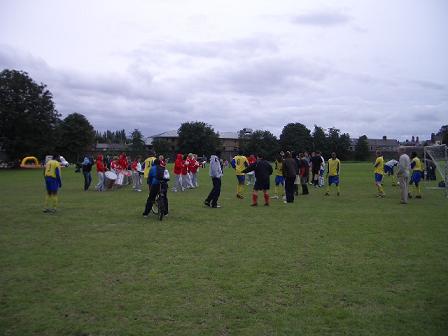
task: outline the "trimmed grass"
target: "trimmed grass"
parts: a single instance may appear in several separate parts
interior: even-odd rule
[[[127,189],[102,193],[82,191],[83,177],[69,168],[64,170],[59,212],[53,215],[43,214],[44,185],[41,170],[0,171],[0,335],[420,335],[448,335],[448,201],[440,190],[424,190],[423,200],[412,199],[409,205],[399,205],[399,190],[390,186],[391,182],[386,176],[386,199],[376,199],[371,164],[343,164],[341,196],[323,197],[324,190],[311,188],[309,196],[299,196],[295,203],[286,205],[280,200],[273,200],[270,207],[251,208],[248,189],[244,201],[235,198],[236,181],[232,169],[226,169],[220,201],[222,209],[205,208],[202,203],[212,186],[205,169],[200,171],[200,188],[182,193],[169,193],[170,215],[161,222],[154,216],[145,219],[141,217],[147,193],[137,193]]]

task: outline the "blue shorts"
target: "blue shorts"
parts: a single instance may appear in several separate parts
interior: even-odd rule
[[[384,172],[388,174],[389,175],[393,175],[394,171],[393,172],[394,168],[393,167],[385,165],[384,168]]]
[[[284,182],[285,180],[283,176],[278,176],[278,174],[275,178],[275,184],[276,186],[280,185],[284,185]]]
[[[240,184],[244,184],[245,180],[245,175],[236,175],[237,179],[239,183]]]
[[[413,183],[418,184],[420,182],[422,173],[420,171],[416,171],[412,173],[411,179],[410,183],[412,184]]]
[[[382,182],[383,176],[382,174],[375,173],[375,182],[380,183]]]
[[[330,185],[335,184],[337,187],[339,184],[339,176],[329,176],[328,180],[328,184]]]
[[[46,176],[45,179],[46,188],[48,192],[57,192],[59,187],[59,184],[57,179],[55,178]]]

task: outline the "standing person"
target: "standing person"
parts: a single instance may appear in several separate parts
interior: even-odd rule
[[[255,173],[256,172],[252,171],[246,174],[247,180],[247,185],[253,184],[254,186],[255,182]],[[248,158],[247,156],[248,164],[249,166],[255,163],[256,163],[257,159],[256,159],[255,155],[251,154]]]
[[[330,188],[332,184],[336,185],[337,192],[337,196],[340,196],[339,178],[341,162],[340,161],[337,157],[335,152],[332,152],[331,157],[328,161],[328,167],[326,176],[328,177],[328,183],[327,190],[325,194],[325,196],[329,196],[330,194]]]
[[[410,164],[410,160],[409,156],[405,153],[405,149],[404,148],[400,148],[399,150],[399,154],[401,154],[399,158],[397,177],[398,177],[401,191],[401,203],[403,204],[407,204],[408,202],[408,188],[409,178]]]
[[[133,188],[134,191],[141,192],[141,187],[142,183],[141,178],[142,170],[141,161],[141,156],[137,156],[134,160],[131,165]]]
[[[311,161],[312,179],[312,183],[316,189],[319,185],[319,174],[322,162],[319,152],[312,152],[311,157]]]
[[[165,170],[166,168],[162,166],[159,159],[155,159],[148,175],[148,183],[150,186],[150,192],[146,202],[145,209],[143,213],[143,217],[147,217],[152,208],[152,207],[157,196],[160,192],[165,192],[164,202],[165,200],[165,211],[164,215],[166,216],[168,213],[168,199],[166,194],[168,189],[167,180],[165,177]]]
[[[309,194],[308,188],[309,168],[310,167],[309,163],[306,159],[304,154],[300,152],[299,157],[299,171],[300,181],[302,189],[302,195],[306,195]]]
[[[374,164],[374,173],[375,185],[377,186],[378,192],[377,197],[385,198],[385,193],[382,185],[382,181],[384,172],[384,159],[380,151],[376,151],[376,160]]]
[[[144,161],[142,166],[142,170],[144,170],[144,176],[143,174],[144,179],[147,179],[149,175],[149,172],[155,159],[156,159],[156,156],[154,151],[150,151],[147,158]]]
[[[145,182],[148,178],[150,169],[152,168],[152,165],[155,159],[156,159],[154,151],[150,151],[148,156],[144,161],[142,169],[143,169],[143,179]],[[149,187],[150,189],[150,184]]]
[[[54,155],[53,158],[48,161],[45,166],[44,175],[47,193],[45,201],[45,207],[43,211],[45,213],[55,213],[58,205],[58,189],[62,187],[61,172],[61,166],[59,160],[59,155]],[[50,200],[52,204],[52,207],[49,207]]]
[[[286,152],[286,157],[283,163],[282,169],[283,175],[285,179],[285,187],[286,199],[283,203],[293,203],[294,201],[294,183],[296,178],[296,174],[297,168],[296,163],[292,156],[291,152],[287,151],[289,152]]]
[[[238,155],[233,158],[232,161],[232,166],[235,170],[235,172],[237,180],[237,190],[236,197],[240,199],[244,198],[243,194],[244,192],[245,179],[245,175],[242,171],[249,166],[248,160],[247,159],[243,154],[242,150],[239,150]]]
[[[220,156],[221,152],[217,150],[215,155],[211,155],[210,160],[210,164],[209,173],[211,177],[213,185],[213,188],[204,202],[205,205],[214,208],[220,208],[221,206],[217,203],[220,195],[221,187],[221,178],[223,175],[222,167],[220,161]]]
[[[398,161],[394,159],[387,161],[384,165],[384,173],[388,175],[388,176],[392,176],[392,186],[396,186],[396,180],[394,172],[394,167],[398,165]]]
[[[197,160],[197,155],[195,154],[191,154],[191,155],[189,158],[190,162],[189,167],[190,175],[190,179],[192,188],[197,188],[198,186],[198,181],[197,176],[198,170],[200,166],[199,162]]]
[[[182,186],[184,190],[193,188],[192,187],[189,171],[190,162],[189,157],[186,153],[183,157],[182,166]]]
[[[276,159],[274,163],[274,168],[276,176],[275,177],[275,187],[274,191],[275,195],[271,197],[274,199],[279,199],[279,194],[278,190],[280,187],[281,191],[281,196],[283,197],[284,196],[285,186],[285,180],[283,174],[283,155],[279,154]]]
[[[98,182],[96,186],[95,185],[95,190],[102,192],[105,188],[105,173],[107,169],[105,164],[103,160],[103,157],[100,153],[97,157],[96,163],[96,167],[98,179]]]
[[[184,191],[182,184],[182,175],[183,161],[182,157],[183,157],[181,153],[177,153],[176,159],[174,163],[173,172],[175,176],[175,184],[173,188],[173,192],[182,191]]]
[[[86,155],[82,163],[82,171],[84,179],[84,191],[87,191],[89,188],[91,184],[92,180],[91,171],[93,164],[93,160]]]
[[[264,197],[264,205],[269,207],[269,202],[270,176],[273,172],[272,166],[265,160],[263,158],[262,154],[257,154],[257,161],[242,171],[243,173],[247,173],[253,171],[255,172],[255,176],[256,180],[254,186],[252,196],[252,202],[251,206],[257,206],[258,204],[257,199],[258,201],[258,192],[262,190]]]
[[[321,159],[321,164],[319,172],[319,187],[323,187],[325,183],[324,182],[325,164],[325,160],[321,152],[318,152],[318,154]]]
[[[421,179],[423,175],[423,166],[420,159],[418,157],[416,152],[412,152],[411,157],[411,164],[412,174],[410,182],[410,184],[414,184],[415,194],[415,198],[419,198],[418,199],[422,198],[420,184]],[[412,198],[411,194],[408,198]]]

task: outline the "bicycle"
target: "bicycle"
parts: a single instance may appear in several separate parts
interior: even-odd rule
[[[160,189],[153,204],[151,211],[157,216],[161,222],[166,214],[166,189],[161,182],[159,187]]]

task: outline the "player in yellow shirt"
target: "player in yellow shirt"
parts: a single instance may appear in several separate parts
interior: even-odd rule
[[[283,197],[285,194],[285,190],[284,188],[285,184],[285,180],[283,174],[283,157],[280,153],[279,155],[274,162],[274,170],[276,175],[275,178],[275,187],[274,191],[275,195],[270,198],[277,199],[279,199],[279,195],[278,190],[279,186],[281,189],[281,196]]]
[[[411,157],[411,165],[412,173],[411,177],[410,184],[414,184],[415,190],[415,197],[418,198],[422,198],[420,186],[420,181],[422,177],[423,173],[423,166],[420,159],[418,157],[416,152],[412,152]],[[409,199],[413,196],[409,195]]]
[[[378,190],[378,194],[377,197],[385,197],[385,193],[382,185],[382,181],[384,172],[384,159],[380,152],[376,150],[376,160],[374,164],[374,170],[375,186],[376,184]]]
[[[154,152],[150,152],[149,155],[149,157],[145,159],[144,164],[144,170],[143,174],[144,180],[145,181],[148,179],[149,173],[150,170],[155,159],[156,159],[155,154]],[[150,185],[149,186],[150,188]]]
[[[57,195],[58,189],[62,187],[61,174],[61,168],[59,155],[54,155],[52,159],[48,160],[45,166],[44,175],[45,182],[47,191],[45,202],[45,207],[43,211],[46,213],[53,213],[56,211],[58,203],[58,197]],[[52,207],[49,207],[50,200],[52,203]]]
[[[243,173],[243,170],[247,168],[249,165],[249,163],[246,156],[244,156],[242,151],[241,150],[237,153],[239,154],[233,158],[231,162],[233,168],[235,169],[235,173],[237,178],[237,198],[243,199],[244,198],[243,194],[244,190],[245,178],[245,173]]]
[[[337,157],[335,152],[332,152],[331,157],[328,161],[327,172],[326,176],[328,177],[328,181],[327,190],[325,194],[325,196],[329,196],[330,194],[330,188],[332,184],[336,185],[337,192],[337,196],[340,196],[339,179],[340,170],[341,164],[340,160]]]

